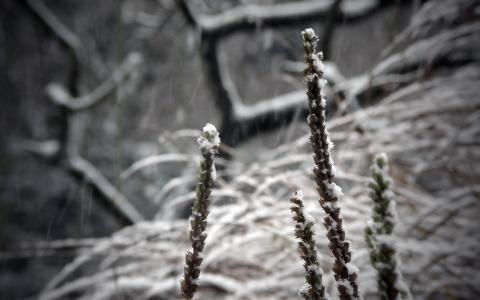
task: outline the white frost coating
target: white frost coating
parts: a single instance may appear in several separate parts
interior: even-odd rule
[[[314,264],[310,265],[307,266],[307,271],[316,273],[320,273],[319,270],[319,266]]]
[[[359,269],[354,265],[351,263],[347,263],[346,265],[348,272],[349,275],[351,275],[355,273],[357,274],[359,273]]]
[[[330,136],[328,130],[325,130],[326,138],[327,148],[329,152],[329,153],[333,150],[334,146],[333,142],[331,141]],[[333,159],[332,161],[331,156],[329,162],[332,166],[334,164]]]
[[[325,71],[325,67],[322,61],[323,55],[322,51],[317,53],[313,53],[309,54],[308,59],[312,61],[312,65],[315,72],[316,73],[321,77]],[[303,34],[305,43],[310,44],[314,44],[311,46],[315,47],[315,45],[318,39],[313,29],[309,28],[302,31],[302,36]],[[320,88],[323,93],[323,89],[326,82],[322,77],[318,82]],[[311,81],[314,79],[312,78],[308,78],[307,76],[307,81]]]
[[[211,171],[211,177],[214,181],[215,179],[216,181],[217,175],[215,164],[212,164]]]
[[[315,74],[308,74],[306,77],[306,81],[311,82],[313,82],[316,77],[319,77]]]
[[[301,297],[303,297],[303,295],[307,294],[310,287],[308,283],[305,283],[300,289],[298,292],[298,295]]]
[[[326,106],[326,100],[323,96],[320,101],[320,104],[322,108],[325,108]],[[323,89],[322,92],[323,94]]]
[[[392,201],[394,200],[394,195],[393,191],[392,191],[389,189],[386,190],[381,193],[382,198]]]
[[[299,200],[303,201],[304,199],[304,195],[302,190],[297,190],[295,193],[295,195],[298,199],[299,197]]]
[[[302,30],[302,34],[304,34],[305,35],[307,39],[314,39],[316,36],[314,30],[312,28],[308,28],[303,31]]]
[[[401,298],[403,300],[413,300],[413,298],[408,287],[405,282],[401,273],[397,270],[396,275],[397,273],[397,279],[395,283],[395,287],[399,292],[400,290]],[[399,267],[397,263],[397,268]]]
[[[315,221],[314,217],[310,214],[306,212],[305,213],[304,207],[298,206],[298,208],[303,215],[305,219],[305,222],[303,223],[297,222],[296,226],[300,229],[303,230],[304,230],[309,223],[311,223],[313,227],[313,225]],[[303,202],[304,198],[304,195],[302,190],[297,190],[295,193],[295,195],[299,200]]]
[[[319,87],[322,91],[323,92],[327,84],[327,80],[323,78],[321,78],[318,82]],[[319,70],[323,70],[324,66],[323,67],[323,63],[319,66],[315,65],[315,63],[318,64],[318,61],[314,61],[314,68]],[[323,94],[322,96],[324,96]]]
[[[202,134],[198,139],[197,141],[200,146],[201,150],[212,151],[217,151],[215,150],[219,147],[220,141],[219,134],[215,126],[209,123],[208,123],[203,127],[203,130]]]
[[[392,219],[390,221],[393,223],[397,223],[398,221],[398,217],[396,207],[396,203],[394,199],[395,198],[391,198],[389,202],[388,209],[388,213],[390,214],[386,216]]]
[[[330,201],[329,202],[325,202],[324,206],[329,208],[331,210],[335,210],[337,207],[336,202]]]
[[[386,153],[382,152],[383,153],[379,153],[375,156],[375,160],[380,160],[378,159],[382,160],[387,168],[388,170],[388,155],[387,157]]]
[[[336,176],[337,172],[337,169],[336,168],[332,163],[331,168],[331,172],[333,176]]]
[[[305,221],[306,219],[306,224],[311,223],[312,225],[316,222],[315,221],[314,217],[310,214],[304,211],[303,213],[304,215]]]
[[[351,285],[350,286],[350,282],[344,279],[339,279],[338,281],[338,285],[341,286],[346,287],[344,288],[348,291],[347,292],[351,297],[351,299],[359,299],[358,297],[354,297],[354,291]]]
[[[340,199],[343,197],[343,193],[341,188],[335,183],[330,183],[326,182],[327,192],[330,196],[337,198],[335,199]]]
[[[305,230],[306,224],[307,223],[298,222],[295,224],[295,228],[298,230],[303,230],[301,231]]]
[[[323,74],[325,69],[325,67],[323,63],[317,54],[312,54],[310,57],[312,60],[313,67],[317,73],[319,73]],[[319,82],[319,86],[322,90],[325,86],[326,82],[326,80],[322,78],[317,82]]]
[[[374,163],[371,170],[373,173],[378,174],[387,179],[390,181],[389,173],[388,158],[386,154],[384,153],[380,153],[376,155],[374,159]],[[383,166],[380,168],[377,163],[378,161],[382,161],[383,162]]]
[[[377,247],[385,246],[386,247],[390,249],[395,249],[396,247],[397,241],[395,237],[391,235],[387,234],[379,234],[377,235],[376,236],[376,241]]]

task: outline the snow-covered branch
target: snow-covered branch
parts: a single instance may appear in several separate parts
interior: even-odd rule
[[[106,99],[117,86],[121,83],[135,70],[141,62],[141,56],[137,53],[131,53],[119,68],[113,72],[107,79],[91,92],[81,95],[83,91],[80,87],[80,76],[85,70],[84,65],[88,66],[87,70],[92,71],[96,76],[99,68],[102,64],[94,54],[87,57],[84,51],[82,42],[79,37],[69,30],[51,10],[40,0],[26,0],[25,4],[30,13],[49,30],[53,37],[61,43],[70,55],[71,61],[71,68],[65,88],[58,84],[51,84],[47,86],[47,94],[51,101],[59,105],[60,115],[58,127],[60,132],[55,142],[56,147],[47,152],[41,147],[45,144],[37,143],[29,143],[29,150],[41,155],[47,156],[56,162],[60,167],[65,168],[81,183],[86,182],[91,186],[100,202],[106,205],[117,219],[124,224],[131,225],[144,219],[138,211],[116,187],[111,183],[89,162],[80,156],[79,150],[82,140],[84,120],[81,115],[84,110],[91,109]]]
[[[196,16],[189,7],[187,1],[179,0],[177,2],[189,23],[197,25],[202,34],[218,38],[240,31],[251,31],[256,29],[259,25],[263,27],[283,27],[295,25],[301,25],[311,21],[326,19],[331,15],[332,6],[337,2],[336,0],[318,1],[294,1],[287,3],[268,5],[242,5],[225,11],[216,15],[202,15]],[[335,15],[339,21],[346,22],[355,21],[361,18],[364,18],[377,11],[383,4],[375,0],[362,0],[360,1],[345,1],[339,8],[339,13]]]
[[[115,89],[119,85],[125,81],[132,72],[136,71],[142,60],[141,54],[135,53],[130,53],[122,64],[118,68],[117,70],[113,71],[110,77],[90,92],[80,96],[74,97],[62,86],[58,84],[52,83],[47,86],[46,91],[52,101],[57,104],[65,107],[71,111],[79,111],[89,109],[99,104],[109,96]]]
[[[338,0],[320,1],[306,1],[286,3],[265,6],[251,5],[242,5],[215,15],[196,15],[186,0],[176,0],[177,5],[187,22],[199,33],[202,57],[205,64],[211,87],[215,95],[215,102],[222,116],[221,136],[225,144],[229,146],[235,146],[248,139],[263,132],[273,130],[291,122],[301,116],[306,116],[307,110],[305,103],[305,97],[299,97],[300,93],[293,93],[265,100],[256,105],[250,106],[244,105],[237,92],[223,63],[219,58],[219,40],[240,31],[249,31],[257,29],[259,25],[263,27],[280,27],[303,24],[315,20],[326,20],[327,22],[322,42],[329,44],[336,21],[355,21],[367,16],[379,9],[384,4],[375,0],[349,1],[342,2]]]

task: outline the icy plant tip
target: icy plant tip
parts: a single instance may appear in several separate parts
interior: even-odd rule
[[[322,77],[318,84],[324,85],[326,81],[325,80],[322,76],[324,72],[324,65],[322,61],[323,57],[323,53],[315,51],[319,39],[318,37],[312,28],[308,28],[301,32],[304,44],[305,52],[309,54],[307,54],[307,59],[309,63],[313,69],[314,73],[321,75],[318,77]],[[307,76],[306,79],[312,81],[314,76]],[[308,67],[306,71],[308,73]]]
[[[209,123],[207,123],[203,128],[202,134],[198,139],[197,141],[200,146],[201,151],[203,152],[207,152],[216,153],[218,149],[220,142],[219,134],[215,126]]]
[[[312,28],[308,28],[303,31],[302,30],[302,35],[307,39],[312,40],[310,39],[315,39],[316,37],[316,35],[313,29]]]

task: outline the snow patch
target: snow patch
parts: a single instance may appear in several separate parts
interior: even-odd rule
[[[215,179],[216,181],[217,175],[215,164],[212,164],[211,171],[211,177],[214,181]]]
[[[308,292],[310,288],[309,284],[307,283],[305,283],[300,289],[298,292],[298,294],[300,297],[304,297],[302,296],[308,294]]]
[[[302,190],[298,190],[295,192],[295,196],[300,200],[303,201],[304,199],[304,195]]]
[[[337,199],[341,199],[343,197],[343,193],[341,188],[335,183],[334,182],[330,183],[326,182],[327,194]]]
[[[360,273],[359,272],[359,269],[354,265],[351,263],[347,263],[346,266],[349,275],[356,274]]]

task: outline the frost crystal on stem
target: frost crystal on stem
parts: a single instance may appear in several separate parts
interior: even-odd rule
[[[324,66],[322,61],[323,53],[317,53],[316,49],[318,38],[312,28],[302,32],[305,55],[306,68],[304,74],[307,92],[309,110],[308,121],[311,135],[310,140],[314,154],[314,175],[320,198],[320,204],[326,214],[324,223],[329,241],[329,246],[335,259],[333,269],[337,283],[340,299],[344,300],[357,299],[361,299],[358,289],[356,268],[351,265],[351,255],[349,242],[346,241],[339,206],[338,208],[337,201],[342,198],[343,194],[339,186],[334,183],[334,165],[331,156],[331,151],[334,144],[330,141],[329,134],[326,128],[325,119],[326,102],[322,89],[325,83],[324,78]]]
[[[304,212],[303,195],[301,191],[298,191],[289,199],[292,204],[291,210],[293,213],[293,219],[295,222],[295,236],[299,239],[298,244],[299,253],[304,262],[304,266],[306,274],[306,283],[299,293],[304,299],[313,300],[322,300],[326,299],[325,294],[325,288],[322,282],[322,274],[320,270],[314,238],[314,233],[312,229],[313,225],[313,221],[309,220]]]
[[[385,300],[412,299],[408,289],[404,283],[401,275],[398,269],[398,260],[394,240],[393,233],[396,221],[395,203],[393,189],[393,181],[388,174],[388,159],[386,154],[382,153],[375,156],[371,170],[372,172],[372,181],[369,185],[371,190],[370,197],[374,203],[373,210],[372,220],[365,230],[365,235],[367,246],[369,250],[371,263],[377,272],[377,282],[380,299]]]
[[[220,141],[218,133],[215,127],[208,123],[203,129],[202,135],[198,139],[202,156],[199,171],[197,177],[196,199],[195,199],[190,220],[191,227],[189,235],[192,246],[192,249],[186,253],[186,263],[184,269],[184,275],[181,281],[181,289],[182,299],[192,299],[198,286],[197,282],[201,271],[201,264],[203,259],[202,252],[205,245],[207,220],[209,212],[210,197],[212,189],[214,177],[214,156],[217,152]]]

